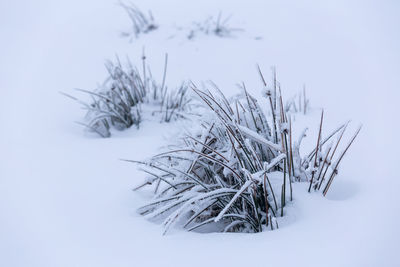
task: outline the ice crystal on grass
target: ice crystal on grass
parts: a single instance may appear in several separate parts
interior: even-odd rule
[[[189,231],[198,230],[206,226],[225,232],[259,232],[269,229],[273,230],[279,227],[279,217],[285,216],[285,207],[292,198],[292,183],[299,182],[309,183],[309,191],[323,189],[324,196],[337,172],[337,168],[344,154],[357,136],[359,129],[334,164],[331,163],[347,125],[343,124],[323,139],[322,134],[323,115],[321,119],[315,150],[301,158],[300,151],[301,141],[305,135],[305,130],[297,141],[293,138],[290,114],[284,107],[280,89],[272,88],[277,94],[266,94],[270,116],[262,110],[257,100],[249,94],[243,85],[244,94],[241,99],[230,101],[219,91],[215,94],[208,90],[200,90],[193,85],[193,90],[213,114],[200,121],[201,128],[186,137],[171,150],[156,155],[146,162],[131,161],[138,164],[151,178],[138,188],[148,185],[155,185],[155,198],[138,211],[147,218],[164,218],[165,234],[176,222],[181,222],[181,226]],[[335,142],[327,142],[338,136]],[[265,86],[266,82],[259,71]]]

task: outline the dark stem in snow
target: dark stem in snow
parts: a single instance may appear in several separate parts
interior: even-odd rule
[[[322,129],[323,118],[324,112],[322,109],[319,131],[316,148],[315,149],[315,157],[314,164],[312,172],[312,176],[311,178],[309,187],[308,192],[310,192],[312,187],[313,181],[317,166],[318,154],[318,152],[320,148],[320,141]]]

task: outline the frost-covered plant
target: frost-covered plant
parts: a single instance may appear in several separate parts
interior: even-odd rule
[[[162,116],[161,121],[169,122],[178,118],[187,118],[191,105],[192,98],[188,96],[188,88],[187,83],[182,83],[177,90],[169,90],[165,84],[168,57],[166,54],[162,84],[158,83],[152,76],[150,69],[146,64],[146,58],[143,54],[142,61],[142,73],[128,61],[127,67],[123,67],[119,59],[114,63],[109,60],[106,64],[109,76],[101,87],[93,92],[88,90],[78,89],[76,90],[89,94],[93,102],[89,103],[81,101],[74,97],[67,95],[82,104],[87,111],[84,122],[79,123],[103,137],[109,137],[111,127],[121,130],[129,128],[134,125],[138,128],[142,118],[142,113],[141,104],[148,104],[153,108],[153,114],[160,113]]]
[[[131,31],[122,33],[122,36],[127,37],[131,37],[138,38],[141,34],[145,34],[157,29],[158,25],[155,23],[154,18],[151,11],[148,11],[148,16],[144,13],[137,7],[133,4],[132,3],[128,4],[123,4],[125,3],[120,2],[120,6],[126,11],[132,23],[132,27]]]
[[[177,221],[183,222],[183,227],[190,231],[207,226],[212,227],[212,231],[219,230],[225,232],[259,232],[269,229],[278,228],[278,217],[285,215],[286,202],[292,199],[292,182],[308,182],[310,189],[318,190],[322,188],[325,195],[337,172],[338,166],[344,154],[357,135],[358,131],[335,162],[332,161],[347,124],[342,125],[322,140],[322,116],[316,148],[305,157],[300,157],[300,145],[306,131],[305,129],[296,142],[292,135],[292,123],[284,107],[281,93],[273,95],[277,88],[270,88],[264,83],[264,94],[268,101],[271,117],[262,109],[256,99],[249,94],[243,85],[244,97],[231,102],[218,90],[218,95],[193,87],[194,92],[200,97],[212,113],[202,116],[201,129],[183,137],[182,142],[178,143],[175,148],[155,156],[147,162],[130,161],[139,164],[144,172],[148,174],[148,178],[144,184],[140,185],[137,189],[147,185],[155,185],[155,197],[150,203],[140,208],[139,213],[149,218],[164,217],[165,234]],[[340,136],[333,146],[327,142],[336,136]]]
[[[223,19],[221,11],[215,19],[213,16],[208,17],[205,21],[201,22],[197,22],[193,23],[193,27],[190,30],[187,36],[188,39],[194,39],[199,33],[207,35],[214,35],[220,37],[232,37],[234,32],[241,31],[241,29],[231,27],[229,24],[230,16]]]
[[[161,110],[158,112],[162,114],[162,121],[169,122],[174,119],[179,118],[188,118],[189,113],[187,113],[189,109],[187,108],[192,100],[192,99],[187,97],[188,91],[188,87],[186,83],[182,83],[178,90],[173,91],[169,93],[165,92],[162,96],[161,103]]]

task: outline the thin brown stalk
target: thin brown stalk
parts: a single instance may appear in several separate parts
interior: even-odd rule
[[[362,127],[360,126],[355,133],[345,149],[342,153],[337,161],[330,177],[323,191],[323,195],[326,196],[327,193],[332,183],[332,182],[338,171],[338,167],[345,154],[349,148],[352,144],[359,133]]]
[[[273,117],[274,135],[275,142],[277,145],[278,141],[278,138],[276,122],[276,117],[275,110],[271,94],[270,92],[268,95],[268,97],[270,104],[272,116]],[[259,74],[265,86],[267,85],[264,78],[260,68],[258,65],[258,68]],[[276,96],[276,91],[275,94]]]
[[[323,120],[324,110],[322,110],[319,131],[317,142],[317,144],[315,150],[315,157],[314,164],[312,172],[312,176],[311,178],[309,187],[308,192],[312,191],[311,190],[312,185],[315,173],[315,169],[317,166],[318,154],[318,150],[319,150],[321,134],[322,130],[322,126]]]
[[[318,188],[319,191],[321,187],[323,182],[325,179],[326,174],[332,161],[333,157],[334,156],[340,142],[342,138],[347,127],[347,124],[343,129],[340,135],[333,151],[330,157],[329,161],[322,177]]]
[[[269,207],[268,196],[268,194],[266,186],[266,175],[264,175],[264,180],[263,184],[264,196],[265,205],[266,219],[266,226],[268,226]]]
[[[323,171],[326,164],[327,164],[327,160],[332,147],[329,147],[329,148],[325,157],[323,161],[323,163],[319,171],[319,174],[316,180],[318,182],[315,185],[314,189],[316,189],[318,188],[319,191],[318,181],[320,181],[321,175]],[[322,182],[322,178],[320,183],[321,184]]]

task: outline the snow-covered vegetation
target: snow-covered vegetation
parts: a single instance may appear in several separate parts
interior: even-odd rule
[[[132,3],[128,3],[120,2],[120,6],[125,10],[131,20],[132,26],[130,30],[125,32],[122,32],[121,36],[130,38],[131,42],[134,38],[138,38],[141,34],[146,34],[159,28],[154,19],[152,12],[148,10],[148,15],[143,12],[136,6]]]
[[[189,85],[183,82],[178,90],[170,92],[165,85],[168,61],[168,54],[165,58],[162,82],[158,83],[153,77],[151,69],[146,65],[146,57],[143,51],[141,71],[129,61],[125,69],[117,57],[116,63],[108,61],[106,65],[109,76],[100,88],[94,92],[77,89],[91,96],[92,102],[88,104],[68,95],[82,104],[87,111],[84,126],[103,137],[111,137],[111,127],[121,130],[127,129],[134,125],[138,128],[142,118],[142,105],[149,107],[144,111],[152,114],[161,113],[161,121],[168,122],[175,118],[193,118],[191,125],[197,125],[173,144],[174,149],[158,154],[146,162],[127,160],[140,164],[142,169],[149,177],[137,189],[147,185],[155,185],[153,201],[139,209],[139,213],[149,218],[164,218],[165,233],[177,222],[184,221],[183,227],[191,231],[203,227],[206,231],[241,232],[261,232],[267,229],[279,228],[279,219],[285,216],[284,209],[288,201],[293,201],[293,183],[299,182],[308,183],[308,192],[321,190],[325,197],[338,171],[339,164],[361,129],[359,128],[341,153],[336,153],[348,124],[341,125],[323,138],[323,125],[324,113],[322,109],[315,148],[305,156],[300,154],[301,143],[309,127],[303,125],[304,129],[299,137],[295,139],[292,129],[292,118],[297,113],[307,114],[309,103],[304,86],[302,92],[284,102],[280,84],[274,67],[271,87],[266,81],[259,66],[258,71],[263,86],[262,95],[265,97],[268,109],[263,109],[257,99],[248,92],[244,83],[240,86],[243,93],[230,101],[215,84],[211,82],[214,92],[208,88],[200,91],[193,82],[190,87],[202,103],[203,109],[197,112],[198,117],[194,118],[189,114],[194,97],[188,93]],[[217,19],[210,18],[196,30],[204,33],[224,37],[229,36],[232,30],[227,25],[229,17],[223,20],[220,13]],[[148,23],[148,19],[133,5],[129,6],[121,4],[127,11],[137,33],[136,37]]]
[[[214,266],[351,267],[400,266],[399,248],[400,230],[398,159],[399,143],[398,111],[400,76],[399,2],[393,1],[326,1],[298,0],[294,1],[258,0],[239,1],[225,0],[133,0],[134,8],[126,10],[115,0],[22,1],[0,1],[0,35],[2,39],[0,74],[0,266],[14,267],[131,266],[196,267]],[[243,30],[220,36],[214,31],[220,14],[220,23],[229,17],[224,27]],[[188,105],[177,112],[176,104],[183,81]],[[189,41],[190,32],[200,26],[208,26],[208,32],[197,31]],[[260,79],[257,64],[261,66],[267,85]],[[168,95],[160,97],[161,87]],[[210,14],[215,17],[203,23]],[[72,96],[73,101],[58,92]],[[357,134],[360,122],[364,128]],[[168,53],[167,69],[164,57]],[[123,0],[130,7],[130,0]]]
[[[111,137],[110,128],[113,127],[119,130],[127,129],[134,125],[138,128],[142,118],[142,105],[144,104],[152,114],[161,114],[161,121],[167,122],[179,118],[186,118],[190,117],[189,110],[190,112],[192,99],[188,97],[188,87],[186,82],[182,82],[178,89],[170,90],[165,84],[167,68],[168,56],[165,57],[164,74],[161,83],[158,83],[152,75],[151,70],[146,64],[146,57],[143,53],[142,62],[142,72],[129,61],[125,69],[117,57],[117,63],[108,61],[106,66],[109,76],[100,88],[93,92],[88,90],[76,89],[90,95],[93,101],[89,103],[81,101],[77,98],[66,94],[65,95],[79,102],[87,112],[84,122],[78,122],[93,132],[97,133],[102,137]]]
[[[160,153],[147,162],[135,162],[143,166],[142,170],[149,175],[145,183],[137,188],[147,185],[155,185],[155,196],[153,201],[138,210],[148,218],[164,217],[165,234],[171,226],[182,219],[185,227],[190,231],[213,223],[214,227],[208,227],[208,231],[239,232],[259,232],[269,229],[280,228],[277,218],[285,215],[284,209],[286,202],[293,200],[293,192],[292,183],[299,182],[309,183],[308,192],[322,190],[325,196],[337,173],[340,162],[359,132],[360,127],[343,150],[334,157],[347,126],[343,124],[331,133],[322,138],[323,116],[322,112],[315,149],[303,157],[299,154],[302,140],[306,135],[307,127],[303,131],[299,138],[294,138],[292,131],[292,114],[285,108],[280,88],[278,93],[276,81],[273,88],[268,87],[260,71],[260,75],[264,84],[264,94],[269,103],[268,112],[264,111],[256,99],[247,92],[245,85],[242,86],[243,97],[230,102],[218,89],[216,96],[210,90],[202,91],[195,87],[192,88],[212,112],[199,122],[200,129],[182,137],[182,141],[171,150]]]

